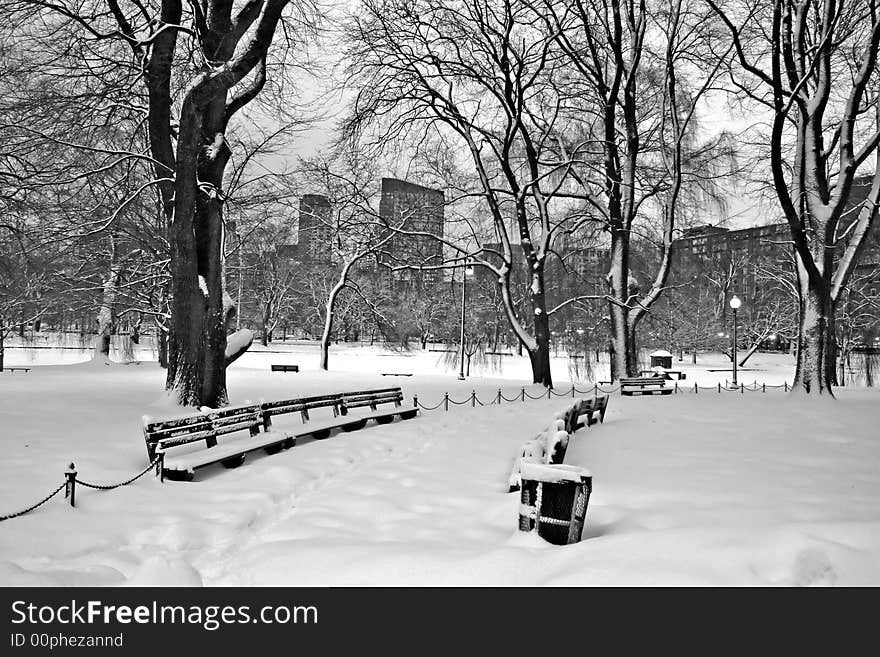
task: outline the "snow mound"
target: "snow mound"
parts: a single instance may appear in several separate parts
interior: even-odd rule
[[[796,556],[792,574],[792,585],[797,586],[833,586],[836,580],[836,573],[826,552],[818,548],[808,548],[799,552]]]
[[[199,573],[189,562],[182,558],[158,555],[147,558],[125,583],[125,586],[148,586],[152,587],[169,586],[203,586],[203,582]]]

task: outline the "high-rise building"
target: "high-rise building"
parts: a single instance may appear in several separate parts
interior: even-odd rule
[[[332,224],[331,205],[329,199],[325,196],[313,194],[304,194],[300,201],[298,231],[298,244],[297,255],[300,260],[316,263],[329,263],[332,258]]]
[[[425,233],[424,235],[413,235],[397,234],[384,247],[379,257],[379,263],[391,266],[408,265],[412,267],[440,265],[444,259],[441,239],[444,233],[444,195],[442,191],[392,178],[382,178],[379,212],[384,222],[392,229]],[[393,280],[412,280],[417,272],[404,269],[393,272]],[[435,282],[441,280],[441,273],[435,269],[421,272],[424,282]]]

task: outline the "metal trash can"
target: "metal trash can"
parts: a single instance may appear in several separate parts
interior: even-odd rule
[[[547,464],[523,462],[521,466],[521,500],[519,516],[519,529],[526,532],[537,531],[539,536],[553,544],[562,545],[580,542],[588,504],[592,489],[592,475],[587,469],[561,464]]]

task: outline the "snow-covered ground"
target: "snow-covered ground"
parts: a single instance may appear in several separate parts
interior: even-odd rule
[[[520,444],[543,428],[570,401],[564,397],[473,408],[467,405],[422,413],[418,418],[307,442],[273,456],[253,454],[239,469],[213,468],[198,472],[195,483],[161,482],[149,475],[131,485],[107,492],[78,488],[75,510],[59,496],[30,514],[0,523],[0,585],[162,584],[251,585],[565,585],[616,584],[774,585],[811,584],[880,585],[880,445],[875,428],[880,420],[880,394],[875,390],[840,390],[837,401],[817,402],[786,396],[782,391],[612,398],[605,424],[579,430],[569,446],[565,462],[591,469],[595,482],[582,543],[555,547],[517,531],[518,494],[505,492],[513,456]],[[0,426],[4,457],[0,462],[0,515],[29,505],[61,483],[65,467],[74,460],[82,480],[108,484],[125,479],[147,465],[140,418],[177,412],[162,394],[163,372],[153,363],[108,366],[89,363],[35,367],[30,373],[0,374]],[[510,356],[502,371],[460,382],[430,353],[393,354],[376,348],[334,349],[330,373],[318,372],[315,345],[283,345],[293,354],[251,352],[229,369],[232,403],[398,384],[427,404],[439,402],[444,391],[461,401],[473,390],[489,401],[500,386],[508,397],[518,392],[528,371],[521,360]],[[740,378],[773,384],[792,379],[790,357],[758,354]],[[683,362],[689,382],[704,386],[729,377],[719,357],[693,367]],[[270,362],[298,362],[304,370],[298,374],[268,372]],[[567,386],[567,359],[553,360],[556,381]],[[281,415],[275,426],[298,426],[299,418]],[[381,371],[414,372],[412,378],[381,377]]]

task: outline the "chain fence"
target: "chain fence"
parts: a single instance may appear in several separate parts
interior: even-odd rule
[[[69,500],[70,506],[75,507],[76,484],[91,489],[106,491],[129,485],[144,476],[151,471],[164,482],[163,469],[163,454],[160,453],[146,468],[127,480],[113,484],[98,484],[84,481],[78,478],[74,463],[71,463],[64,473],[65,480],[54,490],[38,502],[22,510],[12,513],[0,515],[0,522],[22,516],[33,511],[47,503],[64,489],[64,498]]]
[[[473,407],[496,405],[503,403],[524,402],[528,400],[551,399],[555,397],[573,397],[578,394],[583,395],[615,394],[620,392],[621,385],[604,386],[597,383],[592,386],[582,390],[573,385],[568,389],[558,392],[550,387],[536,395],[531,394],[522,386],[518,393],[509,398],[500,387],[490,401],[480,399],[475,390],[467,397],[461,400],[453,399],[447,391],[441,400],[433,405],[423,403],[416,394],[413,398],[413,407],[428,411],[442,409],[447,412],[450,406],[460,406],[469,404]],[[755,392],[765,393],[769,390],[782,389],[787,392],[790,388],[787,381],[780,385],[771,385],[755,381],[751,384],[738,383],[734,385],[728,381],[711,386],[681,385],[675,380],[673,390],[673,394],[698,394],[702,391],[712,391],[717,393],[730,392],[736,393]]]

